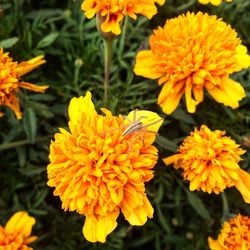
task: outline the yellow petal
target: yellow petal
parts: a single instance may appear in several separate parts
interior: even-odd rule
[[[77,124],[80,120],[81,121],[83,115],[88,116],[94,116],[97,114],[95,108],[95,107],[91,99],[92,94],[88,91],[84,97],[82,96],[78,98],[75,97],[71,99],[68,110],[68,112],[70,120],[73,124]]]
[[[169,86],[167,85],[171,83],[166,83],[163,87],[158,98],[158,103],[161,107],[164,113],[169,114],[171,114],[177,107],[183,94],[185,90],[185,89],[181,87],[181,88],[177,90],[173,89],[172,90],[171,92],[167,91],[168,87]]]
[[[242,69],[250,67],[250,57],[247,53],[247,48],[245,46],[241,45],[240,45],[235,49],[237,50],[237,54],[236,56],[238,63],[239,66],[237,70],[240,71]]]
[[[151,50],[145,50],[139,52],[136,57],[136,63],[134,69],[135,74],[141,76],[152,79],[156,79],[162,76],[162,74],[161,73],[157,71],[157,67],[156,66],[158,62],[157,58],[154,55]]]
[[[245,97],[246,96],[245,93],[244,88],[239,83],[228,78],[226,78],[222,80],[221,85],[215,87],[211,89],[207,89],[207,90],[209,93],[217,102],[222,103],[226,106],[229,106],[233,108],[234,109],[238,107],[239,105],[239,101]]]
[[[26,61],[19,63],[16,70],[19,77],[28,73],[46,62],[44,58],[44,56],[38,56],[34,58],[27,61]]]
[[[13,233],[14,232],[20,233],[25,238],[29,237],[31,233],[32,229],[32,227],[35,223],[36,222],[34,218],[28,215],[28,213],[22,211],[14,214],[7,223],[5,227],[6,232],[9,234]]]
[[[243,198],[246,203],[250,203],[250,174],[247,172],[241,169],[239,169],[238,174],[239,178],[240,179],[235,182],[235,186],[237,189],[241,194]]]
[[[126,219],[132,225],[140,226],[145,224],[147,220],[147,217],[152,218],[153,216],[153,212],[154,212],[153,208],[145,195],[143,199],[143,204],[144,205],[135,207],[132,211],[130,210],[126,210],[125,206],[124,208],[123,206],[122,211]]]
[[[119,211],[114,211],[116,212],[111,213],[106,216],[99,216],[98,219],[96,217],[92,216],[87,216],[83,227],[83,234],[86,239],[91,242],[100,242],[104,243],[106,240],[107,235],[109,234],[116,228],[117,224],[116,220],[119,214]]]
[[[208,239],[208,243],[211,250],[225,250],[225,249],[221,247],[221,246],[217,240],[213,240],[210,236]]]
[[[162,118],[156,113],[151,111],[143,110],[135,110],[137,111],[132,111],[128,114],[127,119],[125,122],[125,124],[130,124],[131,122],[135,123],[134,122],[138,121],[138,120],[142,122],[143,126],[145,126],[147,130],[157,133],[159,129],[163,122],[163,118]]]

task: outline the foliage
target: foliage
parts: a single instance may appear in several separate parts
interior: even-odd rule
[[[239,193],[232,189],[227,190],[223,197],[196,192],[189,192],[187,183],[183,182],[180,173],[163,165],[160,159],[155,171],[155,178],[147,185],[148,195],[155,209],[154,219],[150,220],[142,227],[132,227],[121,217],[117,229],[109,236],[106,244],[90,244],[84,240],[81,230],[84,218],[74,213],[66,213],[61,210],[59,199],[52,194],[53,190],[47,187],[46,167],[48,163],[48,155],[49,143],[58,128],[67,126],[67,106],[71,97],[83,95],[87,90],[92,90],[95,104],[99,108],[103,106],[103,48],[102,41],[96,29],[95,21],[86,19],[80,8],[81,1],[64,0],[60,1],[2,0],[0,4],[0,45],[8,50],[15,60],[22,61],[43,53],[48,63],[23,78],[29,82],[48,84],[51,88],[44,94],[36,94],[23,91],[19,95],[24,116],[22,121],[17,121],[12,111],[6,110],[6,116],[0,120],[0,152],[1,156],[0,171],[0,224],[4,224],[14,211],[25,210],[38,219],[34,234],[40,237],[34,245],[34,249],[53,250],[98,249],[141,249],[146,248],[157,249],[207,249],[207,237],[216,235],[223,220],[229,217],[231,213],[250,214],[250,207],[245,205]],[[122,35],[113,43],[113,58],[111,70],[111,96],[110,105],[113,112],[125,114],[136,108],[152,109],[163,115],[155,102],[160,89],[155,82],[138,77],[133,74],[134,57],[138,50],[147,46],[149,36],[153,28],[163,24],[167,18],[174,17],[189,10],[196,12],[200,10],[216,14],[232,25],[240,35],[244,44],[250,48],[250,28],[248,14],[250,10],[250,1],[236,0],[231,4],[224,4],[219,7],[201,6],[196,1],[168,0],[164,7],[160,7],[160,13],[150,21],[142,17],[135,21],[128,20]],[[175,152],[177,146],[195,127],[206,124],[212,129],[226,130],[228,134],[239,142],[245,142],[250,136],[249,126],[250,122],[249,110],[250,106],[250,70],[246,70],[232,76],[243,84],[247,94],[239,109],[235,110],[225,107],[207,98],[199,107],[195,115],[188,114],[181,107],[173,114],[167,117],[157,140],[161,158]],[[250,153],[246,155],[241,167],[249,170]]]

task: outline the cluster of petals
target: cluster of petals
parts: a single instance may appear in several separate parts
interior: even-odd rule
[[[247,53],[246,47],[241,44],[241,40],[237,37],[237,33],[231,27],[215,16],[211,16],[200,12],[196,14],[188,13],[169,20],[168,19],[164,27],[158,27],[150,38],[150,49],[141,51],[137,54],[134,72],[138,75],[152,79],[158,79],[158,84],[163,86],[158,98],[158,103],[166,114],[171,114],[177,107],[183,95],[185,95],[186,104],[188,112],[193,113],[196,111],[196,106],[204,100],[204,89],[218,102],[233,108],[237,108],[241,99],[245,97],[245,92],[241,84],[233,80],[228,76],[233,73],[250,66],[250,57]]]
[[[177,168],[181,168],[183,171],[183,177],[190,182],[190,191],[201,190],[205,192],[218,194],[224,190],[225,188],[235,186],[241,194],[246,203],[250,203],[250,174],[240,168],[238,164],[241,159],[241,155],[245,153],[236,142],[229,137],[225,136],[225,132],[219,130],[211,131],[206,125],[202,125],[200,129],[197,129],[188,136],[179,147],[179,153],[168,157],[163,160],[166,165],[173,164]]]
[[[105,242],[106,236],[116,228],[117,224],[116,220],[121,211],[131,225],[144,225],[148,217],[152,219],[153,213],[153,209],[146,195],[145,188],[145,182],[150,181],[153,177],[153,169],[158,158],[157,150],[152,144],[155,139],[155,134],[158,130],[162,122],[161,118],[155,113],[148,111],[139,110],[130,113],[126,118],[122,116],[113,116],[109,110],[105,109],[101,109],[104,115],[99,115],[96,111],[93,103],[91,99],[91,93],[89,91],[84,97],[74,98],[70,101],[68,110],[69,118],[69,132],[61,128],[59,133],[55,134],[55,140],[51,142],[49,159],[51,159],[47,169],[48,175],[48,185],[55,188],[54,195],[59,196],[62,202],[62,207],[64,210],[75,211],[87,217],[83,227],[83,233],[86,239],[91,242]],[[135,119],[141,121],[143,125],[152,125],[139,130],[133,130],[133,126]]]
[[[87,18],[93,18],[96,14],[102,19],[101,26],[102,31],[106,33],[110,32],[118,36],[121,32],[121,28],[120,25],[126,15],[136,20],[138,14],[143,15],[150,19],[157,13],[156,3],[160,4],[164,4],[165,0],[103,0],[105,1],[99,0],[85,0],[82,4],[82,9],[85,13]]]
[[[238,214],[237,216],[233,218],[228,221],[224,222],[223,226],[219,235],[217,239],[215,240],[214,240],[210,237],[208,238],[209,246],[211,250],[246,250],[250,249],[250,217]]]
[[[32,228],[36,221],[33,217],[29,216],[26,212],[21,211],[16,213],[9,219],[9,220],[5,226],[5,227],[0,226],[0,250],[31,250],[34,248],[28,247],[28,243],[29,244],[33,242],[38,238],[35,236],[31,236],[31,234]]]
[[[199,2],[200,3],[205,5],[210,3],[215,6],[219,6],[223,1],[229,3],[233,1],[231,0],[198,0]]]
[[[19,100],[17,95],[21,87],[22,88],[37,92],[44,92],[49,86],[37,86],[33,84],[20,80],[20,77],[28,73],[39,66],[45,63],[43,56],[38,56],[32,59],[20,63],[16,62],[10,57],[8,53],[4,53],[3,49],[0,47],[0,107],[4,106],[8,107],[14,111],[17,119],[22,119],[22,114],[20,110]],[[0,111],[0,117],[4,115],[4,113]]]

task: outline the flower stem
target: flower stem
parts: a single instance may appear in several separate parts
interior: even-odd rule
[[[230,212],[229,207],[228,201],[226,196],[224,192],[222,192],[221,195],[223,207],[223,214],[221,220],[222,223],[224,223],[224,222],[227,218]]]
[[[112,55],[112,38],[104,38],[104,52],[105,70],[104,87],[104,103],[106,108],[108,104],[109,94],[109,87],[110,71],[110,67]]]

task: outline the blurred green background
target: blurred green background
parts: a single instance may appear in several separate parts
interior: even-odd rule
[[[186,113],[183,102],[175,113],[166,117],[157,105],[156,100],[160,90],[154,81],[138,77],[133,74],[133,68],[136,52],[140,49],[148,46],[148,38],[154,28],[165,23],[166,18],[171,18],[188,11],[203,11],[216,14],[236,29],[244,44],[250,49],[250,1],[242,0],[234,0],[232,4],[223,4],[219,7],[203,6],[194,1],[168,0],[166,4],[159,8],[159,13],[150,21],[141,16],[135,21],[129,20],[126,32],[115,40],[113,47],[113,58],[111,70],[111,110],[116,114],[125,114],[136,108],[150,109],[159,113],[165,120],[156,143],[160,153],[159,161],[155,169],[155,177],[147,186],[148,196],[155,210],[154,217],[141,227],[130,227],[121,214],[117,229],[109,236],[105,244],[91,244],[84,239],[81,231],[84,219],[75,213],[62,211],[59,198],[52,195],[53,189],[47,187],[46,167],[48,163],[48,153],[50,140],[59,127],[67,127],[67,106],[71,97],[84,95],[87,90],[92,91],[96,107],[103,107],[103,44],[95,25],[95,20],[87,20],[80,8],[81,1],[61,0],[38,1],[32,0],[0,0],[0,47],[4,47],[16,61],[23,61],[43,53],[48,62],[23,78],[27,81],[51,85],[44,95],[23,91],[19,94],[24,119],[17,121],[12,111],[6,109],[6,115],[0,121],[0,224],[4,225],[9,217],[16,211],[25,210],[37,219],[33,232],[40,238],[32,245],[36,250],[121,249],[193,250],[207,249],[207,237],[217,235],[224,220],[237,213],[250,214],[250,207],[244,203],[239,193],[233,188],[227,189],[224,195],[210,195],[200,192],[189,192],[187,183],[183,181],[180,173],[171,167],[165,167],[160,159],[175,152],[178,145],[195,127],[206,124],[212,129],[223,129],[245,149],[249,148],[250,140],[250,70],[243,70],[232,77],[243,84],[248,97],[242,101],[239,109],[235,110],[225,107],[206,97],[204,102],[198,106],[198,112],[193,115]],[[250,154],[245,153],[241,167],[249,170]]]

